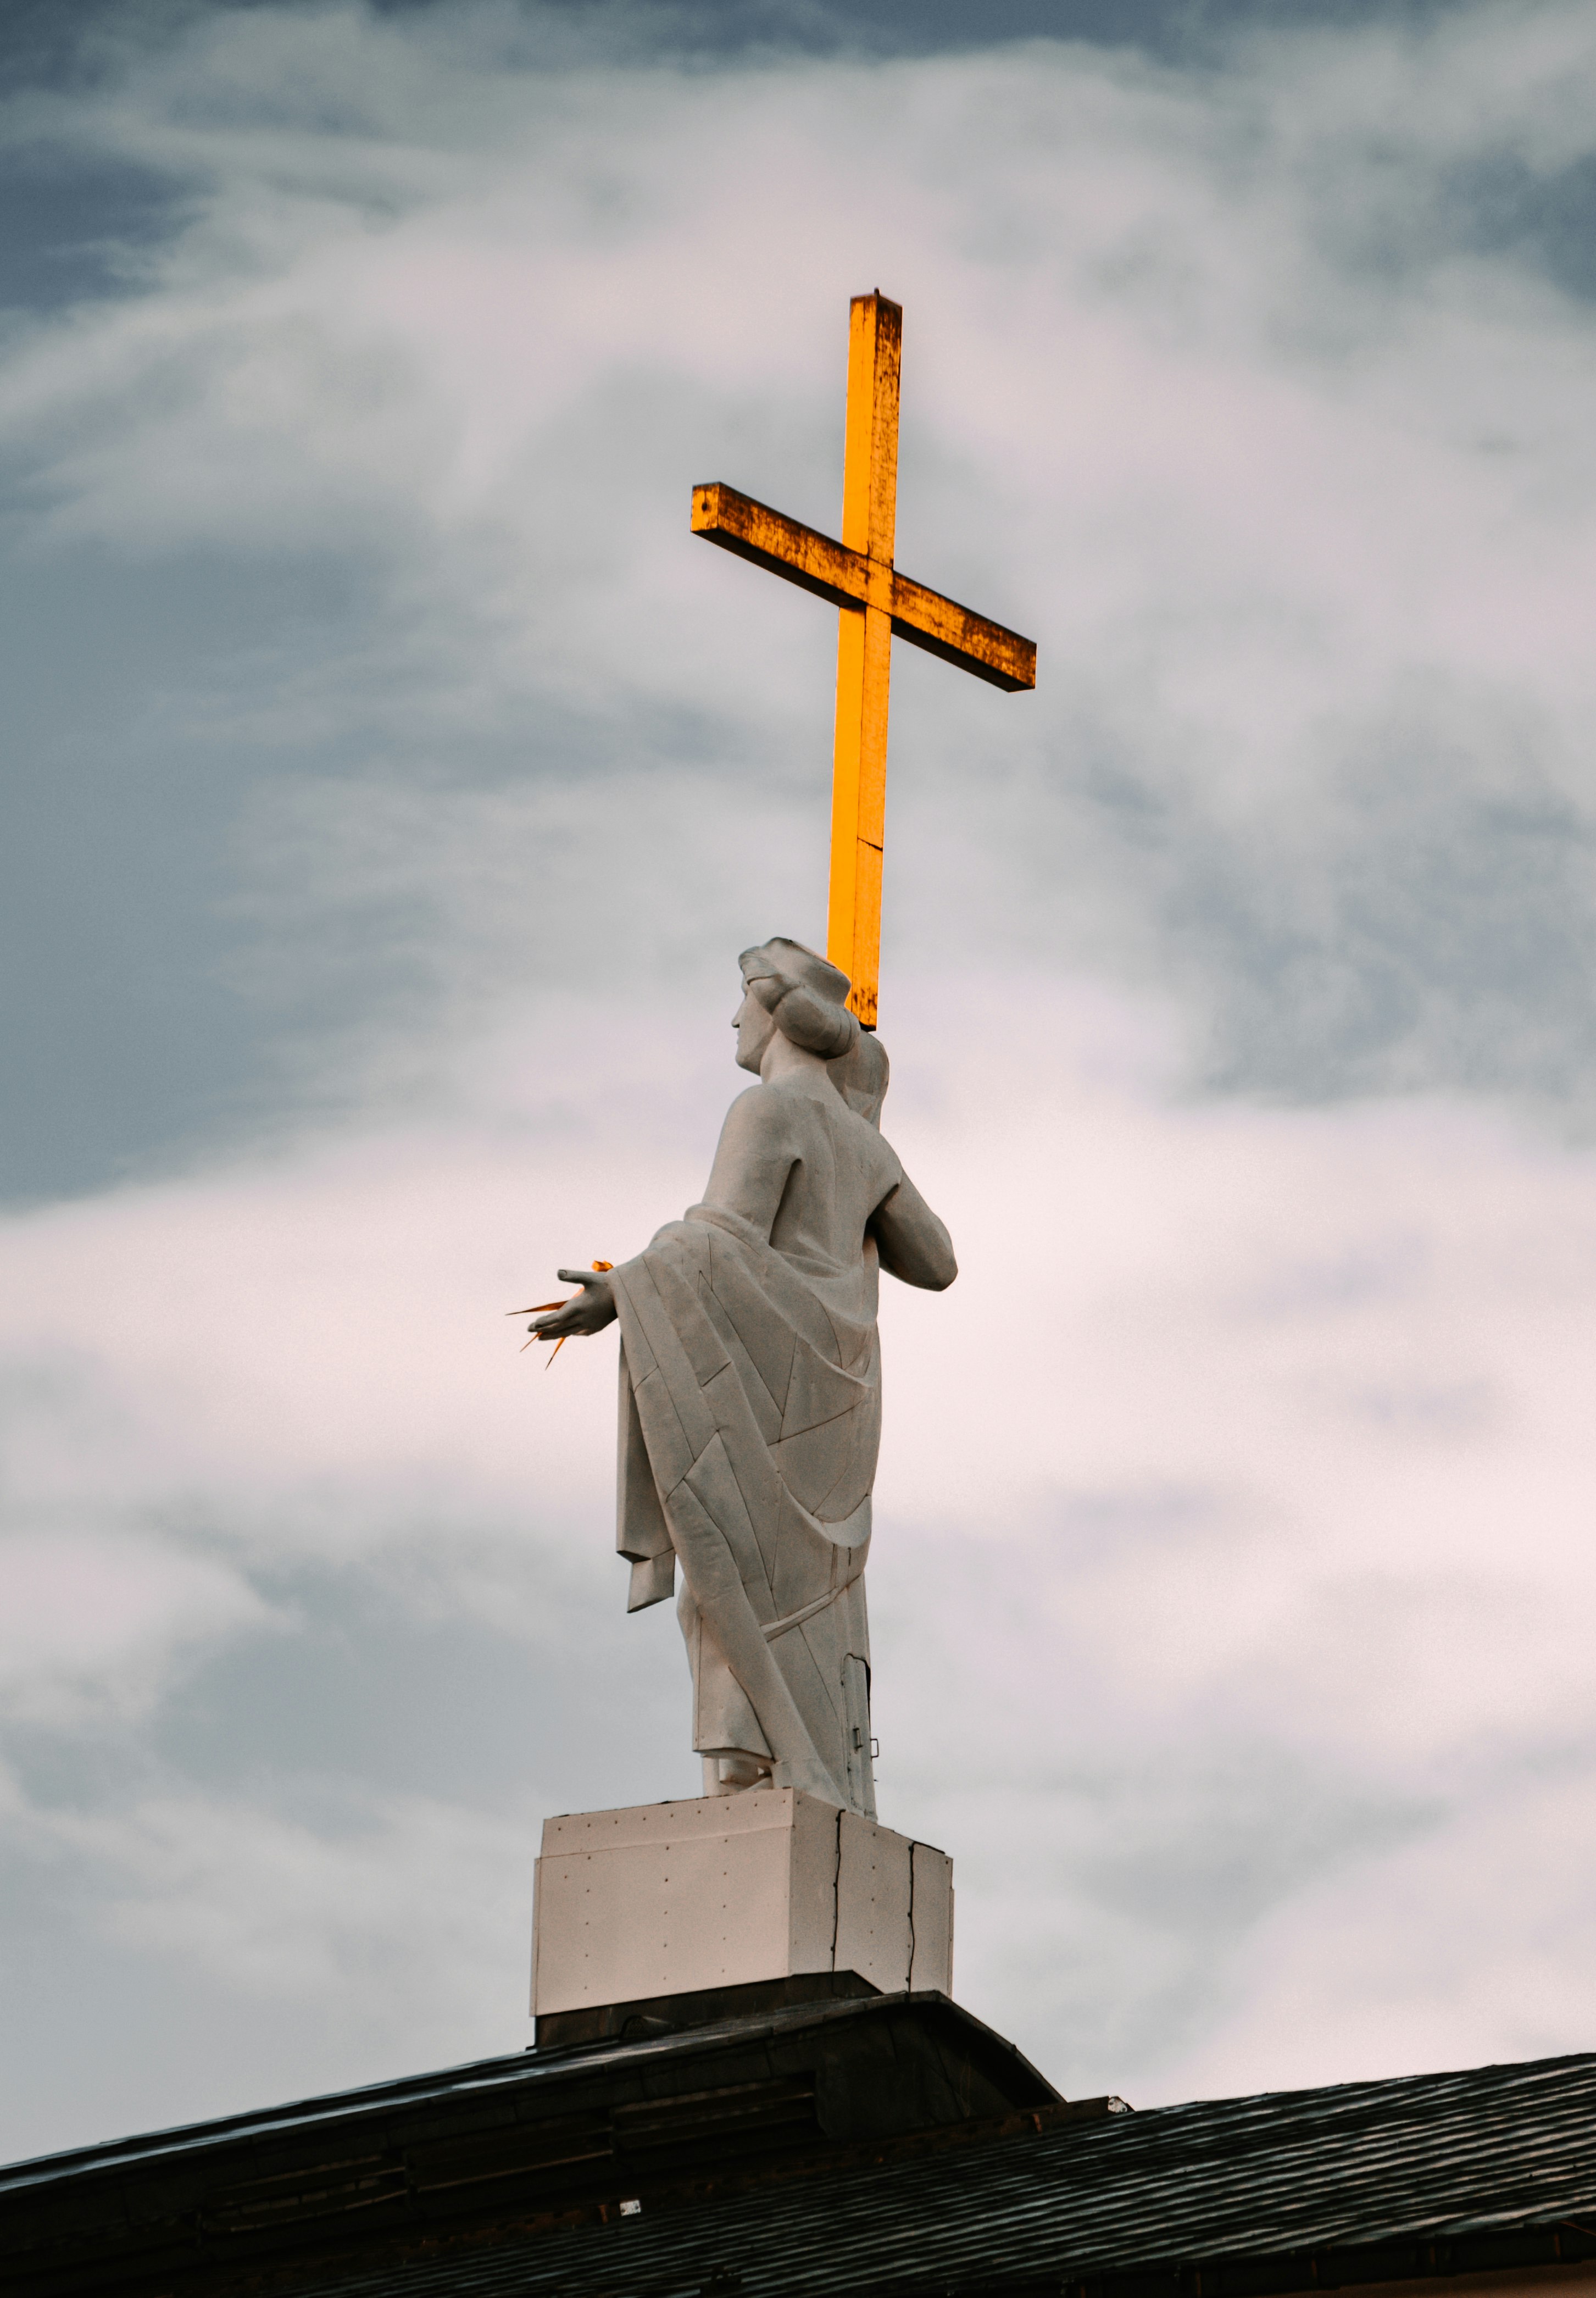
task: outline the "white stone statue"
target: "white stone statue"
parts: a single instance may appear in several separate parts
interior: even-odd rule
[[[848,977],[803,945],[779,937],[741,956],[745,991],[735,1018],[738,1063],[759,1078],[730,1108],[704,1197],[633,1260],[608,1272],[560,1269],[583,1293],[530,1327],[548,1341],[621,1322],[618,1548],[632,1564],[632,1610],[671,1594],[678,1559],[685,1581],[677,1607],[694,1675],[694,1747],[703,1757],[707,1795],[774,1782],[874,1818],[864,1575],[881,1422],[878,1269],[917,1286],[940,1291],[957,1275],[950,1239],[878,1130],[889,1071],[885,1052],[845,1008]]]

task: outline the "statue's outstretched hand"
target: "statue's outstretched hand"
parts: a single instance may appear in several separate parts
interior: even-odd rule
[[[577,1296],[556,1310],[534,1317],[527,1330],[539,1339],[557,1342],[575,1335],[593,1335],[604,1329],[617,1315],[608,1270],[562,1269],[557,1272],[560,1282],[579,1284],[583,1289]]]

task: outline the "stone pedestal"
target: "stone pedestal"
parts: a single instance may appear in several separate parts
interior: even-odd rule
[[[881,1991],[951,1990],[953,1923],[952,1863],[943,1853],[788,1788],[551,1818],[545,1823],[536,1876],[532,2011],[541,2015],[824,1971],[854,1972]]]

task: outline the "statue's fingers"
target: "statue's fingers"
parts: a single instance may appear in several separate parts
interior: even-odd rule
[[[561,1269],[556,1272],[559,1281],[591,1286],[595,1281],[593,1271],[576,1269]]]

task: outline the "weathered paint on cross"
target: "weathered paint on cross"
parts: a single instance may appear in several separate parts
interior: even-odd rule
[[[876,1023],[891,639],[896,635],[1010,692],[1035,687],[1035,644],[897,573],[894,564],[899,383],[902,311],[877,291],[851,302],[842,529],[840,543],[721,484],[694,489],[691,531],[839,606],[839,622],[827,955],[853,981],[849,1004],[867,1028]]]

